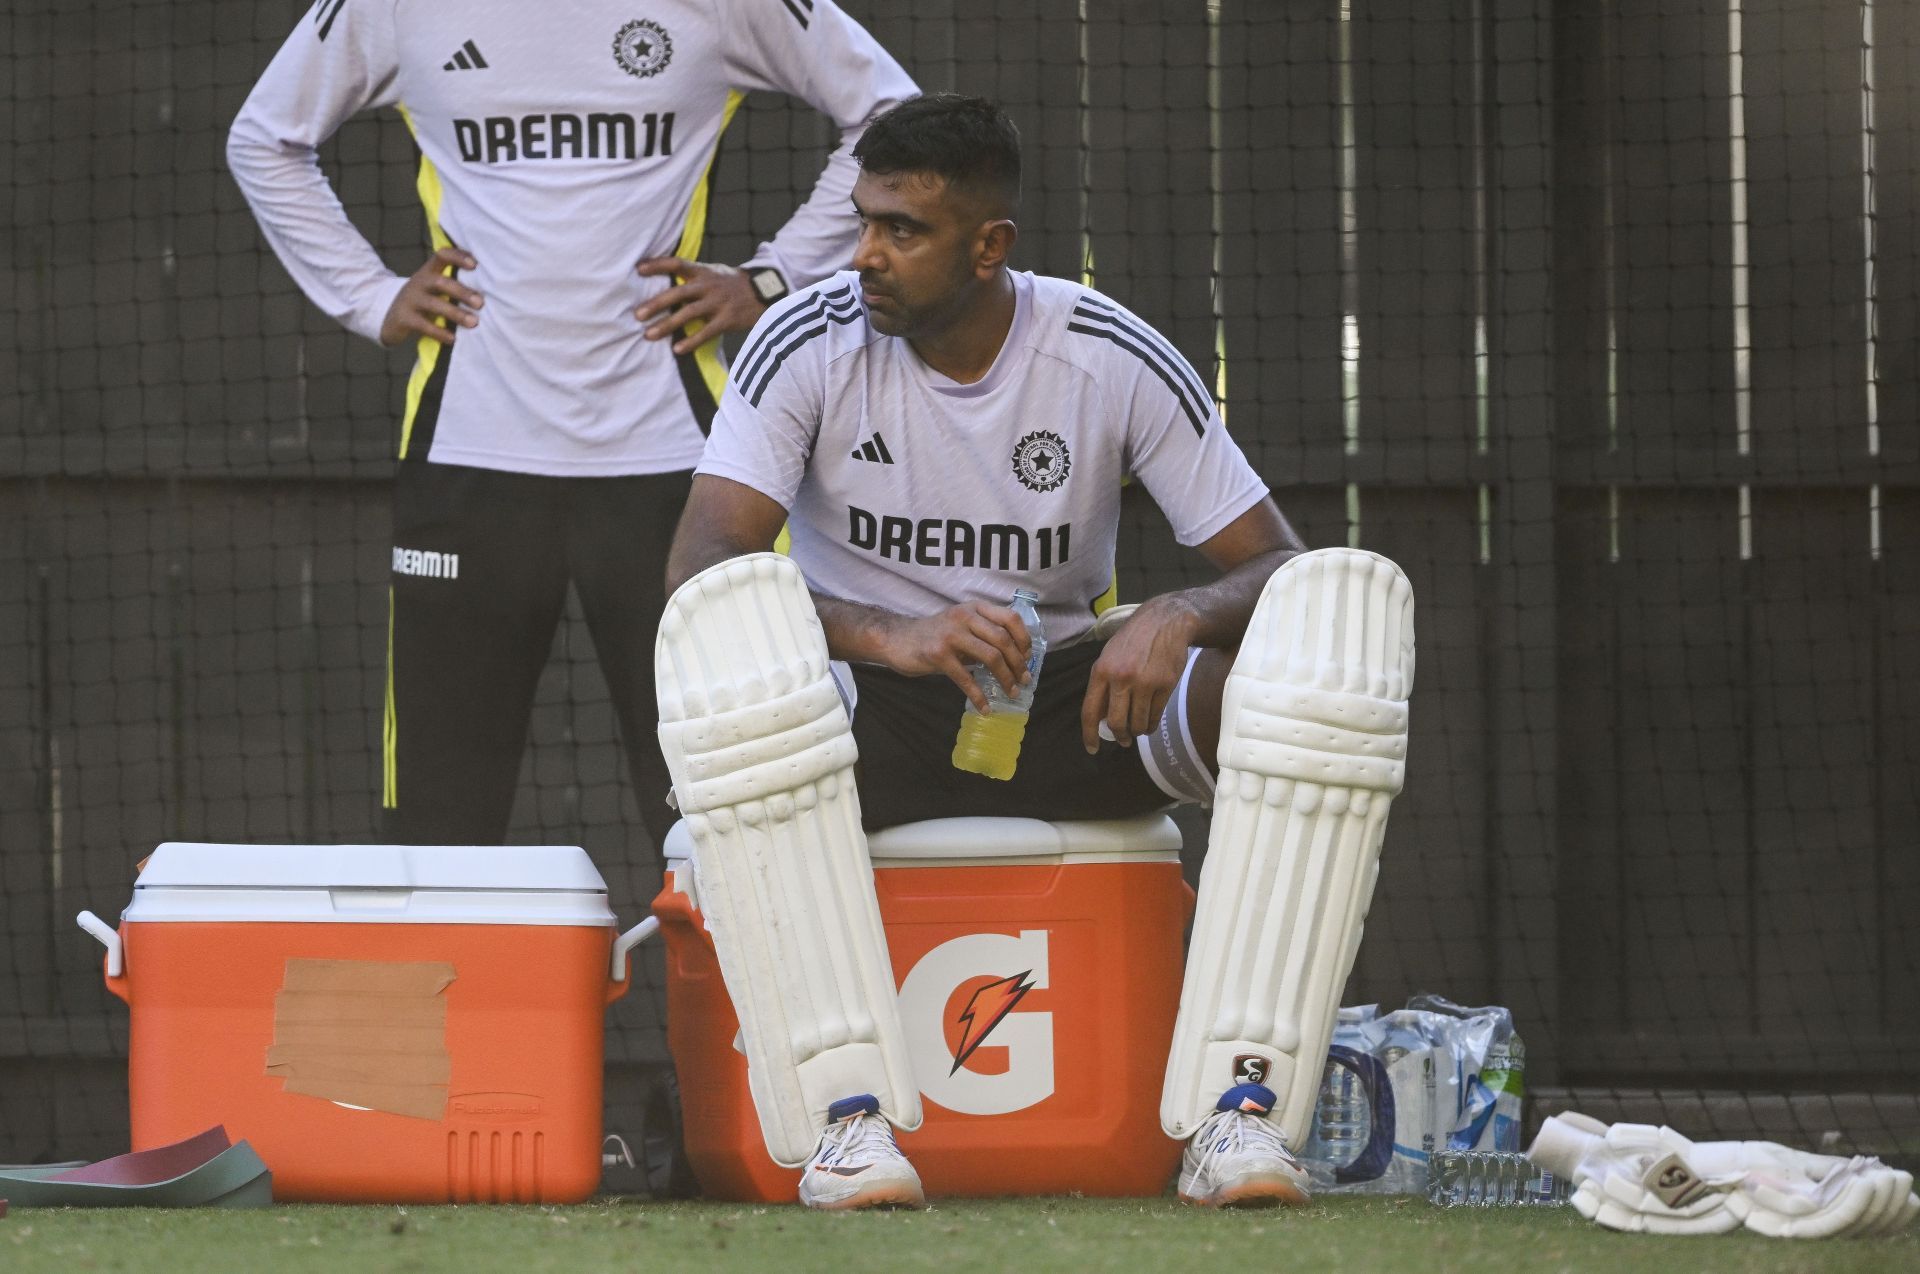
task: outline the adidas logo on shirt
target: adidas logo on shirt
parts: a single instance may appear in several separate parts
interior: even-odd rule
[[[871,438],[850,453],[852,459],[879,463],[887,466],[895,463],[880,434],[876,432]]]
[[[489,65],[473,41],[469,38],[443,67],[445,71],[480,69],[487,69]]]

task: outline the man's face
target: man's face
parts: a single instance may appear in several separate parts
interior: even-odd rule
[[[977,206],[938,175],[911,172],[883,174],[861,173],[851,194],[862,225],[853,263],[860,273],[861,287],[872,327],[886,335],[907,337],[941,328],[962,307],[977,276],[974,267],[978,238],[985,220]]]

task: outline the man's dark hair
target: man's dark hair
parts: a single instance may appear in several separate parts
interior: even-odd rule
[[[852,153],[863,169],[873,174],[926,173],[943,177],[951,187],[965,187],[999,199],[1009,215],[1017,209],[1020,193],[1020,140],[1017,128],[1000,108],[988,100],[952,93],[937,93],[909,99],[878,117],[865,130]]]

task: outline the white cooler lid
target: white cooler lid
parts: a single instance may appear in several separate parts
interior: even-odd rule
[[[606,884],[584,850],[575,846],[251,845],[168,842],[156,848],[137,879],[136,888],[159,887],[404,888],[518,890],[605,890]]]
[[[122,917],[130,921],[326,921],[364,923],[483,923],[611,926],[605,882],[583,849],[572,846],[516,846],[242,845],[169,842],[157,848],[136,880],[133,901]]]
[[[1178,827],[1163,813],[1124,819],[1050,822],[1031,818],[965,817],[930,820],[900,825],[872,834],[868,839],[870,857],[876,865],[892,868],[998,864],[1011,865],[1176,861],[1183,841]],[[670,864],[690,859],[695,845],[683,820],[670,831],[663,851]]]

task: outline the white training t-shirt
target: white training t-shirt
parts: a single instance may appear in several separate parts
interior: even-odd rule
[[[1123,477],[1134,475],[1144,483],[1185,546],[1211,537],[1262,499],[1267,489],[1228,434],[1201,379],[1164,338],[1131,313],[1091,289],[1059,279],[1012,272],[1017,308],[1007,339],[985,378],[961,386],[923,363],[906,339],[880,335],[868,323],[855,271],[838,274],[772,308],[755,326],[733,367],[699,471],[760,490],[789,510],[793,557],[815,591],[917,617],[963,601],[1009,602],[1016,587],[1034,588],[1050,644],[1060,646],[1085,634],[1112,579]]]
[[[846,265],[859,230],[848,200],[858,170],[850,148],[871,117],[918,91],[894,59],[829,0],[566,0],[318,0],[261,76],[230,131],[228,161],[268,240],[296,282],[322,310],[372,340],[402,284],[348,219],[316,162],[315,148],[359,110],[398,104],[422,153],[419,189],[435,239],[470,251],[480,267],[460,278],[485,296],[477,328],[460,330],[450,351],[425,341],[408,396],[408,437],[432,434],[427,460],[526,473],[606,476],[691,468],[724,374],[715,344],[677,360],[669,340],[647,341],[632,311],[673,281],[634,273],[644,257],[698,254],[704,225],[707,177],[723,130],[744,91],[771,88],[804,100],[838,124],[842,139],[809,200],[755,256],[798,288]]]

